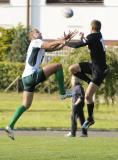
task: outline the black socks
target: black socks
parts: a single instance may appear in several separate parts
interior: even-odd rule
[[[93,120],[93,114],[94,106],[94,102],[90,104],[87,104],[88,115],[88,119],[89,121]]]
[[[74,74],[75,76],[82,80],[83,80],[89,84],[91,81],[91,80],[85,73],[81,72],[76,72],[78,73]]]

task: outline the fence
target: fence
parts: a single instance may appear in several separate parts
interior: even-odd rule
[[[69,52],[70,54],[73,50],[74,49],[69,47],[65,47],[61,50],[60,50],[52,52],[46,52],[43,62],[43,63],[47,63],[51,61],[53,58],[58,57],[63,57],[69,55]]]

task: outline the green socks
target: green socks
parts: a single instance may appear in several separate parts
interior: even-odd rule
[[[59,68],[55,74],[56,80],[58,84],[59,88],[60,94],[63,95],[66,93],[64,85],[64,78],[63,69],[61,67],[60,70]]]
[[[23,113],[24,112],[26,111],[26,107],[24,107],[23,105],[19,107],[15,112],[12,119],[10,124],[9,125],[11,129],[13,129],[15,124],[20,117]]]

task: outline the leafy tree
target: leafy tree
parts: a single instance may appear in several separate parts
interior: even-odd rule
[[[9,60],[8,55],[11,49],[11,45],[14,38],[14,28],[7,28],[9,29],[1,28],[0,26],[0,61],[5,61],[3,60],[8,61]]]
[[[96,102],[100,102],[102,96],[103,101],[108,104],[111,103],[113,104],[115,101],[115,97],[117,97],[118,93],[118,60],[118,49],[114,49],[113,47],[111,48],[107,48],[107,64],[109,65],[110,71],[109,73],[102,84],[101,85],[99,89],[96,94]],[[70,87],[70,73],[68,71],[69,66],[72,64],[78,63],[84,61],[90,61],[90,58],[88,53],[88,49],[86,48],[79,48],[81,49],[76,49],[66,57],[65,56],[64,64],[64,68],[66,85],[69,87]],[[85,88],[85,90],[87,86],[86,83],[82,82],[82,84]]]
[[[13,62],[24,62],[25,60],[27,50],[29,42],[28,39],[27,29],[23,27],[23,26],[19,24],[15,29],[14,38],[11,45],[11,51],[9,53],[9,60]]]
[[[118,92],[117,87],[118,89],[118,49],[108,48],[107,51],[107,64],[109,65],[110,71],[100,88],[97,93],[96,97],[97,99],[98,95],[102,95],[103,98],[104,96],[105,101],[108,105],[110,103],[114,104],[115,100],[115,97],[118,96]]]
[[[27,29],[23,26],[20,24],[17,27],[13,28],[0,28],[0,61],[4,61],[17,62],[24,62],[28,46],[29,43],[28,38]]]
[[[20,24],[17,26],[18,27],[5,29],[0,27],[0,61],[9,61],[13,63],[13,62],[24,62],[29,42],[28,40],[28,36],[26,28]],[[96,94],[96,99],[98,103],[100,102],[101,98],[105,100],[103,101],[109,104],[110,103],[114,103],[115,101],[115,97],[117,97],[118,95],[118,89],[117,91],[118,85],[118,49],[116,48],[110,47],[112,48],[107,48],[107,62],[110,68],[110,72],[100,87],[97,93]],[[87,47],[83,47],[85,48],[74,49],[65,51],[65,56],[62,57],[61,55],[58,57],[53,58],[50,63],[57,62],[59,62],[63,64],[65,79],[65,86],[70,89],[70,76],[71,76],[68,70],[69,66],[73,64],[85,61],[90,61],[90,56],[89,56]],[[19,71],[16,65],[16,68],[14,63],[14,71],[12,68],[12,75],[10,70],[9,66],[13,66],[11,65],[3,62],[0,66],[1,83],[0,88],[4,89],[8,84],[6,80],[10,81],[8,83],[12,82],[12,78],[14,77],[15,79],[15,74],[21,74],[21,70]],[[38,89],[41,91],[48,91],[53,92],[58,90],[56,82],[55,84],[55,80],[54,76],[53,76],[48,79],[50,80],[43,83]],[[83,82],[82,82],[82,84],[85,88],[86,90],[87,84]],[[1,81],[5,80],[4,82]]]

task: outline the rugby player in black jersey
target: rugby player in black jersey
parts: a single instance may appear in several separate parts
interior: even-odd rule
[[[87,82],[88,83],[88,87],[85,94],[85,98],[87,105],[88,115],[87,122],[86,120],[82,127],[86,129],[91,125],[94,124],[94,119],[93,115],[94,107],[94,102],[93,97],[97,89],[103,81],[106,76],[108,72],[108,67],[106,63],[106,56],[105,47],[103,41],[102,35],[100,31],[101,29],[101,22],[97,20],[93,20],[91,23],[91,33],[85,37],[84,38],[84,34],[81,34],[81,40],[77,42],[69,42],[68,45],[69,47],[76,48],[83,47],[87,45],[90,51],[91,62],[83,62],[78,64],[74,64],[69,67],[69,71],[75,76]],[[91,75],[91,79],[86,75],[89,74]]]

